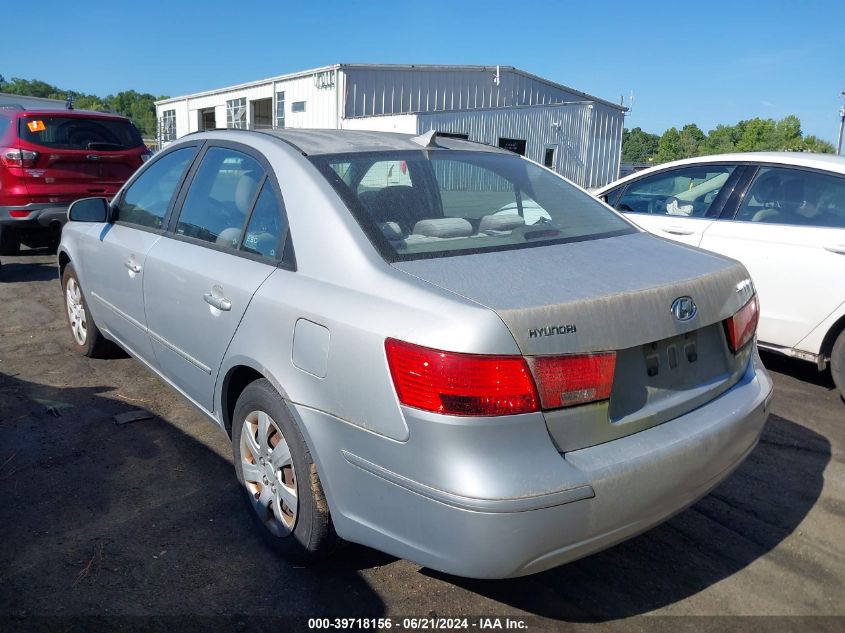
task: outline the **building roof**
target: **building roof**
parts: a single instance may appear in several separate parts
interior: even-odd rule
[[[340,63],[296,72],[230,86],[196,93],[163,99],[155,102],[156,105],[162,105],[191,98],[196,98],[229,92],[253,87],[272,82],[293,79],[331,70],[346,69],[435,72],[441,71],[494,72],[508,72],[520,75],[545,84],[556,89],[572,93],[592,102],[600,103],[624,112],[628,110],[626,106],[608,101],[522,70],[512,66],[456,65],[380,64]]]

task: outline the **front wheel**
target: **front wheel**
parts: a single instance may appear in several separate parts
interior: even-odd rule
[[[831,352],[831,374],[842,398],[845,399],[845,329],[838,336]]]
[[[309,564],[324,558],[334,550],[339,540],[335,533],[319,476],[306,444],[282,397],[266,379],[259,379],[246,387],[238,399],[234,412],[232,437],[235,469],[251,514],[265,540],[288,561]]]

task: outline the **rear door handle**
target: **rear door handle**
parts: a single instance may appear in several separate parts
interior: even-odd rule
[[[136,274],[141,272],[142,268],[141,266],[137,264],[131,259],[125,261],[124,265],[127,269]]]
[[[670,226],[668,227],[661,227],[660,231],[661,230],[664,232],[675,235],[692,235],[696,232],[693,230],[675,226]]]
[[[231,302],[227,299],[223,297],[218,297],[213,294],[209,292],[204,294],[204,298],[205,302],[218,309],[222,311],[230,311],[232,306]]]
[[[837,254],[845,255],[845,245],[832,245],[828,246],[825,246],[824,249]]]

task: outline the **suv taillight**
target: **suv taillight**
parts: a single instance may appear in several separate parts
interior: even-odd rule
[[[759,319],[759,303],[756,292],[743,307],[731,317],[723,321],[725,328],[728,342],[732,352],[736,353],[752,340],[756,332]]]
[[[463,416],[502,416],[572,406],[605,399],[610,396],[615,365],[615,353],[526,358],[516,355],[479,355],[449,352],[427,348],[394,339],[386,339],[385,346],[388,364],[399,400],[404,405],[441,414]]]
[[[37,152],[15,148],[0,148],[0,160],[6,167],[31,167],[37,158],[38,154]]]

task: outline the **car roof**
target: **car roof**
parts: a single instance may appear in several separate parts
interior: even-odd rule
[[[0,114],[10,118],[17,116],[39,116],[43,117],[56,116],[78,118],[104,118],[118,120],[129,120],[129,118],[114,112],[95,111],[74,109],[70,110],[66,109],[52,108],[32,108],[14,107],[16,104],[4,104],[4,107],[0,107]]]
[[[671,168],[680,166],[710,164],[715,163],[761,163],[812,168],[845,174],[845,156],[807,152],[744,152],[703,156],[664,163],[636,172],[596,190],[595,194],[600,195],[605,191],[619,184]]]
[[[271,136],[295,147],[307,156],[318,155],[411,150],[418,151],[425,149],[436,151],[445,149],[452,150],[481,151],[493,153],[512,154],[507,150],[484,144],[442,136],[435,136],[435,147],[426,147],[419,142],[414,141],[415,135],[390,132],[381,132],[361,130],[313,129],[293,129],[288,128],[277,130],[248,130],[222,129],[196,133],[181,138],[197,136],[211,138],[230,138],[241,135],[259,133],[266,136]]]

